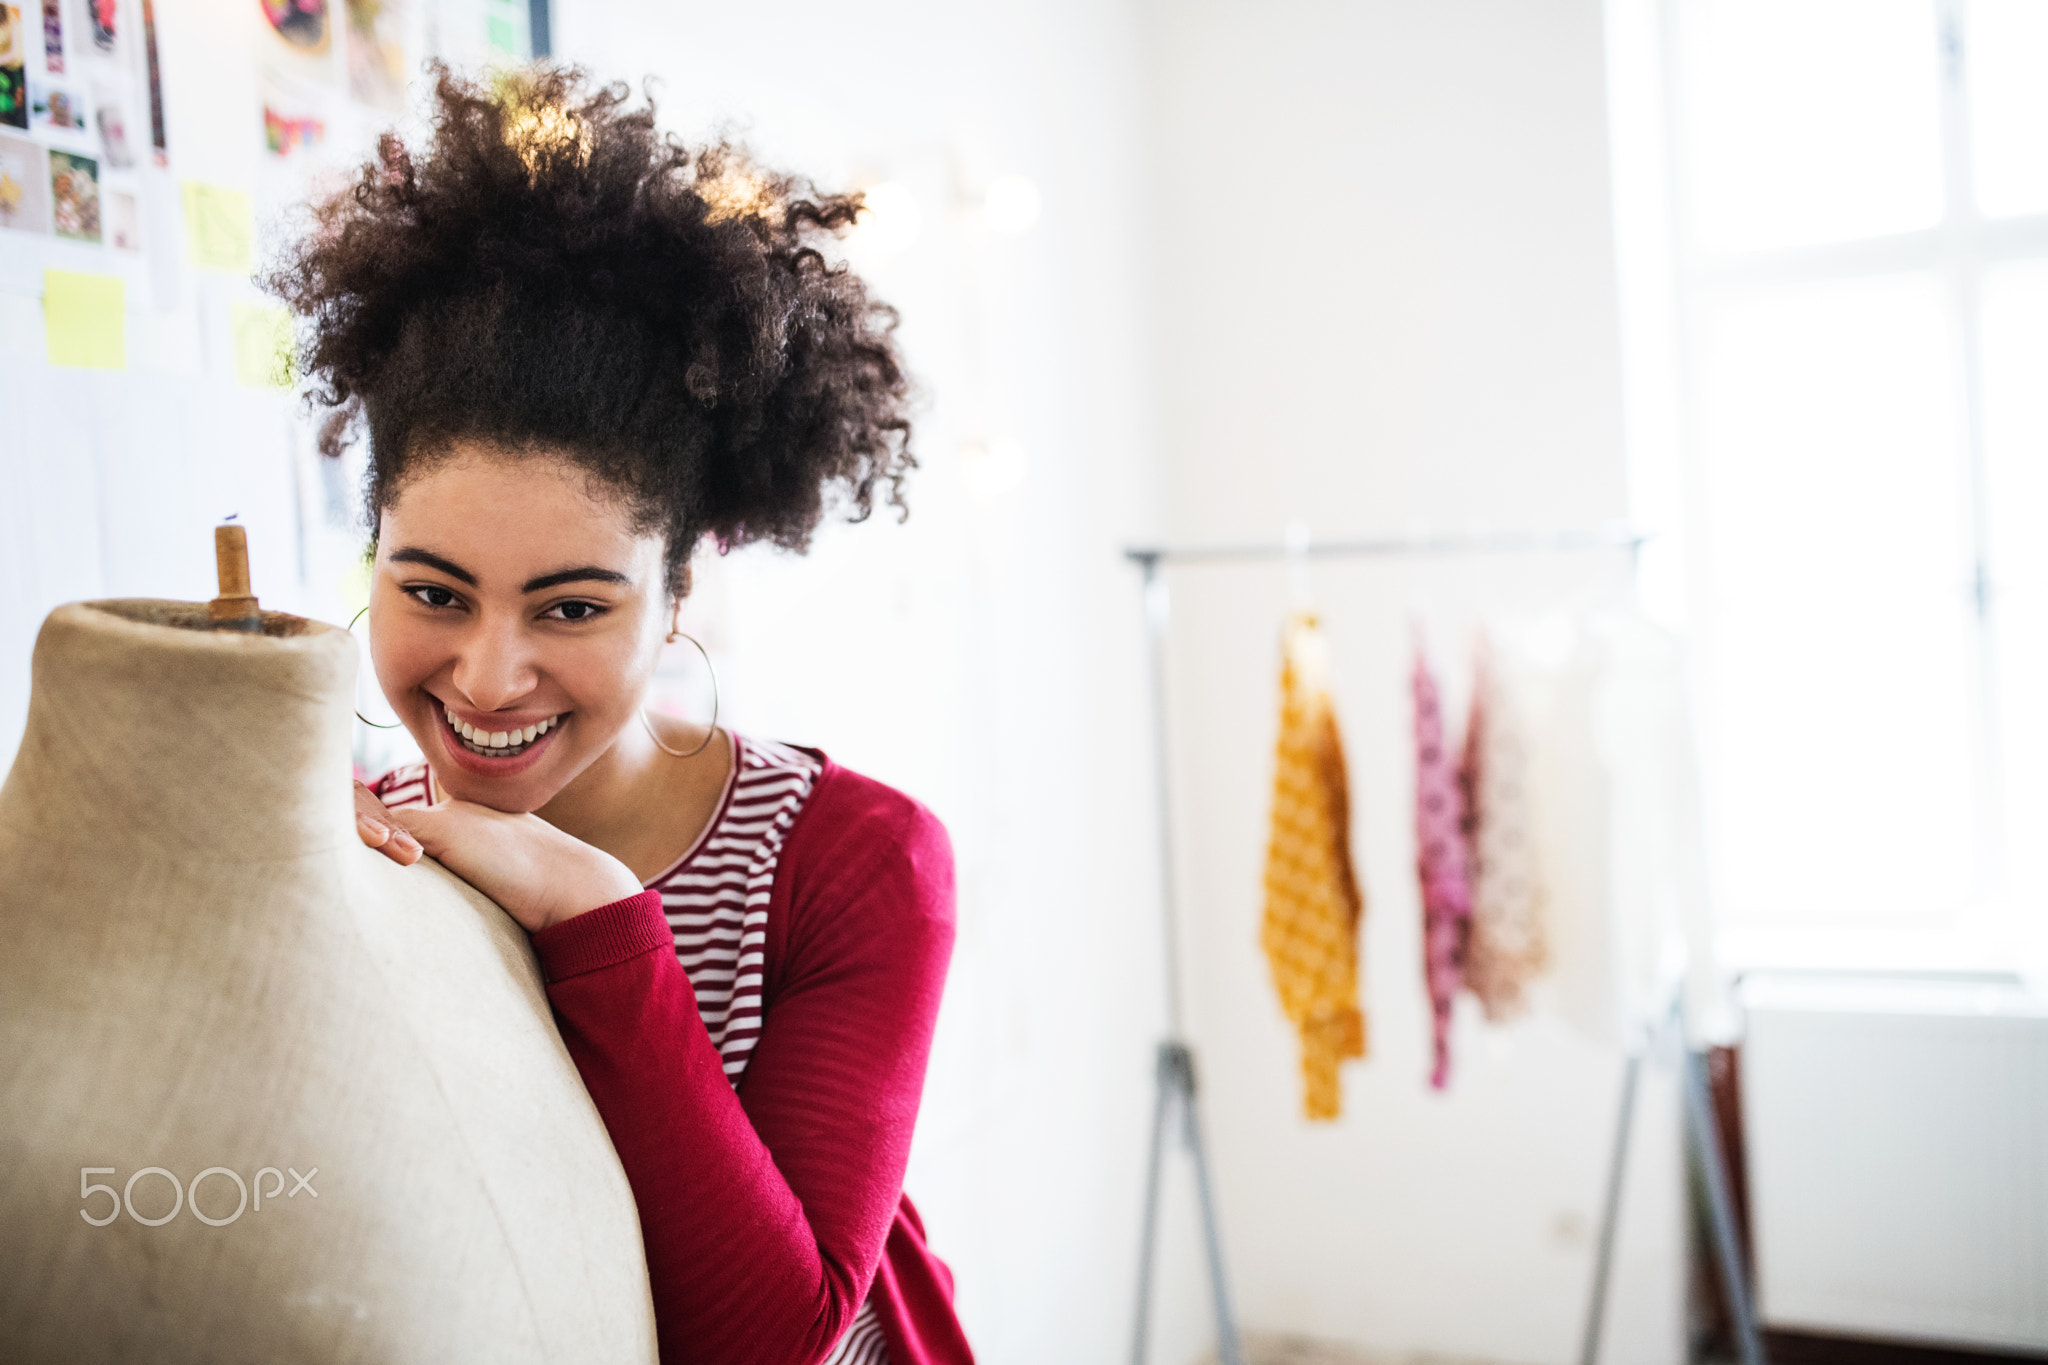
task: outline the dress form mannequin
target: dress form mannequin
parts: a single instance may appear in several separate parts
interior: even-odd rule
[[[25,1362],[653,1361],[654,1329],[636,1207],[607,1135],[558,1035],[526,936],[502,911],[428,860],[404,869],[359,844],[346,780],[355,647],[344,631],[269,612],[256,633],[210,628],[206,605],[133,600],[62,606],[38,636],[28,729],[0,796],[0,1357]]]

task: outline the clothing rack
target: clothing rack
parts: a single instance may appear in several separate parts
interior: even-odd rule
[[[1132,546],[1123,553],[1141,569],[1148,657],[1169,1035],[1158,1046],[1155,1073],[1156,1097],[1142,1232],[1132,1365],[1146,1365],[1160,1182],[1169,1118],[1179,1116],[1181,1139],[1193,1159],[1221,1365],[1243,1365],[1197,1105],[1195,1058],[1186,1036],[1181,982],[1167,700],[1169,592],[1162,569],[1174,565],[1221,565],[1280,562],[1300,568],[1315,559],[1378,559],[1531,553],[1627,552],[1632,573],[1648,536],[1623,524],[1592,531],[1475,533],[1316,541],[1298,524],[1280,541]],[[1706,1096],[1704,1056],[1686,1052],[1685,1109],[1691,1151],[1709,1197],[1712,1226],[1743,1365],[1766,1365],[1754,1319],[1713,1109]],[[1615,1140],[1608,1173],[1593,1283],[1581,1342],[1580,1365],[1597,1365],[1639,1070],[1647,1041],[1627,1054]]]
[[[1291,536],[1279,542],[1219,542],[1203,544],[1136,546],[1125,549],[1125,556],[1145,568],[1148,579],[1157,565],[1240,562],[1284,562],[1298,557],[1312,559],[1373,558],[1621,549],[1632,553],[1650,538],[1624,524],[1593,531],[1445,534],[1322,541],[1312,539],[1299,527],[1291,528]]]

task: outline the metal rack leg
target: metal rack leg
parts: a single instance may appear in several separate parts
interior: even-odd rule
[[[1641,1050],[1630,1051],[1625,1068],[1614,1143],[1610,1163],[1597,1250],[1594,1279],[1582,1336],[1579,1365],[1596,1365],[1603,1328],[1634,1111],[1643,1055]]]
[[[1185,1119],[1185,1139],[1193,1158],[1204,1232],[1213,1303],[1222,1365],[1243,1365],[1238,1335],[1224,1267],[1220,1229],[1209,1177],[1198,1112],[1194,1103],[1192,1057],[1183,1057],[1188,1068],[1183,1103]]]
[[[1170,1095],[1162,1058],[1157,1082],[1141,1240],[1139,1276],[1132,1356],[1133,1365],[1146,1365],[1153,1282],[1153,1270],[1163,1159]]]
[[[1749,1282],[1736,1227],[1729,1179],[1723,1163],[1717,1124],[1710,1096],[1705,1055],[1686,1049],[1682,1066],[1686,1116],[1695,1156],[1706,1189],[1717,1257],[1730,1309],[1742,1365],[1767,1365],[1750,1297]]]
[[[1244,1365],[1223,1263],[1220,1227],[1209,1178],[1195,1094],[1196,1086],[1192,1054],[1184,1044],[1171,1040],[1159,1046],[1156,1076],[1158,1087],[1142,1237],[1136,1326],[1134,1332],[1133,1365],[1146,1365],[1162,1166],[1169,1112],[1178,1103],[1182,1138],[1193,1158],[1217,1331],[1221,1365]]]

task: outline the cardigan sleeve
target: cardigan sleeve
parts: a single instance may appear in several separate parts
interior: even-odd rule
[[[784,843],[770,913],[786,916],[760,1035],[738,1092],[729,1085],[675,952],[658,893],[649,891],[547,928],[533,937],[562,1035],[614,1143],[638,1202],[663,1363],[694,1361],[808,1365],[823,1358],[849,1325],[871,1286],[896,1214],[954,927],[952,857],[944,829],[924,807],[879,784],[829,764]]]

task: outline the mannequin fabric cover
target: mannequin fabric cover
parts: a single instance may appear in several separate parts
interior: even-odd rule
[[[1289,619],[1283,635],[1282,704],[1265,880],[1265,902],[1261,940],[1280,1002],[1300,1039],[1304,1115],[1312,1120],[1332,1120],[1341,1114],[1340,1061],[1366,1054],[1366,1028],[1358,997],[1358,943],[1363,904],[1350,857],[1348,784],[1340,736],[1327,686],[1327,647],[1314,616],[1299,613]]]
[[[0,803],[0,1191],[0,1356],[26,1364],[147,1359],[159,1365],[355,1362],[652,1362],[657,1340],[636,1206],[618,1156],[555,1023],[528,936],[498,908],[429,860],[405,869],[359,843],[348,784],[356,646],[342,630],[268,612],[260,634],[210,630],[204,605],[117,600],[58,608],[36,643],[28,727]],[[318,1175],[309,1195],[274,1199],[258,1172],[287,1166]],[[116,1192],[153,1167],[113,1218],[102,1195],[80,1201],[82,1165]],[[236,1211],[237,1180],[265,1192],[261,1210]]]

